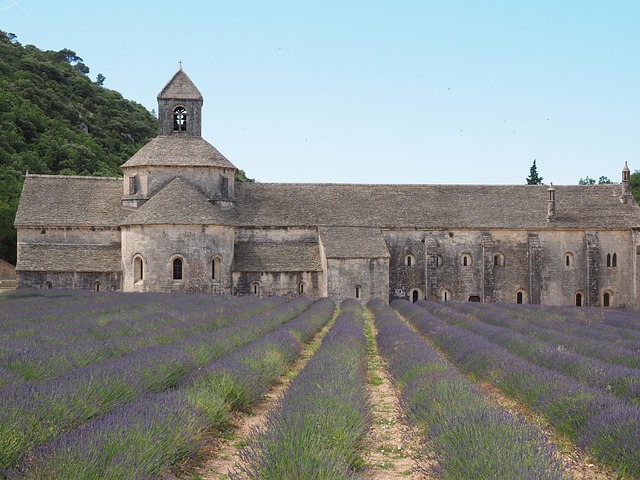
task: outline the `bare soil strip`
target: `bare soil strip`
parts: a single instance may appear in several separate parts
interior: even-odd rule
[[[230,471],[240,460],[238,454],[239,450],[245,445],[253,429],[261,427],[265,423],[268,413],[277,406],[289,383],[306,364],[320,344],[323,338],[338,314],[305,346],[300,357],[281,378],[279,382],[265,395],[263,399],[252,406],[250,412],[235,412],[228,430],[223,438],[217,436],[209,438],[196,457],[180,468],[180,472],[175,478],[183,480],[218,480],[227,479]]]
[[[372,425],[365,441],[365,455],[366,468],[363,473],[366,478],[386,480],[403,479],[433,479],[438,478],[429,474],[435,462],[426,445],[423,444],[418,429],[411,425],[401,411],[398,395],[390,380],[375,344],[375,328],[369,315],[366,326],[369,339],[368,387],[372,409]]]

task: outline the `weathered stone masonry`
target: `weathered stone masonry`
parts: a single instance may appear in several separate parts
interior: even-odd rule
[[[201,136],[203,96],[181,68],[158,94],[158,135],[122,165],[123,179],[27,175],[15,222],[18,232],[17,282],[19,288],[80,288],[102,290],[183,292],[241,295],[271,295],[346,298],[392,300],[396,298],[594,306],[639,307],[640,209],[629,193],[629,167],[622,169],[622,185],[563,186],[489,185],[235,184],[236,167]]]

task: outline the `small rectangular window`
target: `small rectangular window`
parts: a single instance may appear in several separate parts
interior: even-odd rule
[[[137,178],[134,174],[134,176],[129,177],[129,194],[134,196],[137,192]]]

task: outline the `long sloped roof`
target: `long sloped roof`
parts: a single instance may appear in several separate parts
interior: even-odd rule
[[[233,212],[236,226],[284,226],[305,225],[367,227],[402,229],[480,229],[625,228],[640,226],[640,207],[633,201],[623,204],[619,201],[621,185],[556,186],[556,221],[547,222],[547,186],[521,185],[373,185],[351,184],[253,184],[236,184],[237,205]]]
[[[389,258],[390,256],[386,243],[379,228],[347,227],[321,227],[319,231],[326,258]]]
[[[123,193],[123,182],[121,178],[90,177],[56,176],[45,175],[26,175],[15,221],[16,226],[117,226],[124,215],[121,205]]]
[[[318,243],[306,242],[237,242],[234,247],[234,271],[247,272],[273,272],[302,271],[313,272],[322,270]]]
[[[556,186],[556,221],[547,222],[547,187],[522,185],[372,185],[334,184],[235,184],[236,200],[233,208],[224,211],[207,201],[202,193],[185,180],[178,178],[167,185],[134,213],[122,209],[121,200],[123,192],[122,179],[27,175],[15,222],[17,226],[117,226],[121,224],[170,224],[207,223],[244,227],[298,226],[355,227],[386,229],[515,229],[541,230],[558,228],[581,229],[640,228],[640,208],[633,200],[623,205],[619,200],[621,185]]]
[[[194,167],[217,167],[233,169],[237,168],[212,145],[201,137],[177,135],[173,136],[159,136],[153,139],[145,145],[120,167],[123,168],[146,166]]]
[[[121,271],[121,244],[116,244],[107,246],[101,245],[18,244],[18,250],[19,264],[15,270],[20,271],[45,271],[68,272],[114,272]]]

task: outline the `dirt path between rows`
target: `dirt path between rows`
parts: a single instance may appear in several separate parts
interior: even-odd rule
[[[389,379],[374,342],[370,340],[376,336],[369,318],[366,323],[370,336],[369,342],[368,377],[367,387],[372,408],[372,425],[364,441],[363,458],[366,467],[361,473],[361,477],[373,480],[385,480],[404,479],[411,480],[436,478],[427,473],[432,465],[429,454],[421,443],[420,436],[416,429],[409,425],[401,410],[397,393]],[[234,414],[230,427],[224,438],[210,437],[195,458],[178,468],[179,472],[171,478],[182,480],[220,480],[229,478],[229,474],[240,461],[238,453],[254,429],[259,428],[264,424],[269,413],[277,406],[289,383],[308,362],[332,322],[304,349],[301,356],[277,385],[275,385],[261,401],[253,405],[249,413],[238,412]]]
[[[364,478],[385,480],[406,479],[413,480],[438,478],[430,473],[436,464],[427,448],[422,442],[418,429],[411,425],[401,410],[398,394],[390,380],[374,341],[376,331],[370,318],[367,325],[369,340],[368,388],[372,410],[372,425],[365,441],[365,453],[364,458],[367,466],[363,474]]]

